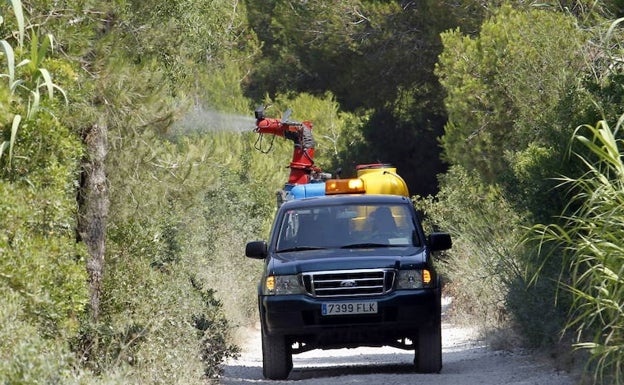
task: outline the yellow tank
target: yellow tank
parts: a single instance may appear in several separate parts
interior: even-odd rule
[[[396,168],[387,164],[368,164],[356,166],[357,177],[363,180],[365,185],[366,194],[383,194],[409,196],[408,188],[404,180],[396,172]]]

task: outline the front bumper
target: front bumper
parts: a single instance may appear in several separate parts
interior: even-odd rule
[[[420,327],[433,325],[440,322],[440,300],[439,289],[400,290],[381,296],[322,299],[301,295],[260,296],[260,308],[263,328],[266,334],[289,336],[293,340],[305,342],[314,348],[333,347],[396,345],[396,340],[403,338],[415,339]],[[343,302],[361,302],[364,301],[376,301],[378,309],[377,314],[325,316],[321,314],[322,303]]]

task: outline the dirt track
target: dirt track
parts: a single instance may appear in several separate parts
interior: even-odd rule
[[[413,353],[393,348],[366,348],[331,350],[325,351],[317,350],[293,356],[294,367],[287,381],[270,381],[263,378],[259,330],[250,330],[247,342],[240,357],[227,363],[224,367],[224,375],[220,382],[224,385],[269,384],[330,385],[334,384],[401,385],[415,384],[442,385],[574,385],[575,381],[565,373],[557,371],[548,362],[522,350],[512,352],[494,351],[488,349],[476,338],[476,334],[473,330],[455,327],[449,324],[443,324],[443,368],[440,374],[421,374],[415,373],[412,365]]]

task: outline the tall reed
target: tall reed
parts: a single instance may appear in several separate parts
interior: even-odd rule
[[[605,121],[601,121],[595,126],[585,125],[577,128],[573,140],[587,150],[576,154],[586,169],[585,173],[577,178],[561,178],[561,187],[569,188],[570,198],[561,224],[539,225],[533,229],[542,242],[542,246],[556,246],[550,249],[565,253],[560,285],[573,294],[573,303],[565,330],[575,332],[576,339],[575,348],[587,351],[591,357],[587,368],[592,377],[594,383],[624,384],[624,166],[622,150],[623,141],[620,130],[624,121],[624,114],[613,130]]]
[[[18,37],[17,43],[10,39],[0,39],[0,59],[4,56],[6,67],[2,67],[4,60],[0,60],[0,85],[7,78],[9,94],[7,100],[0,100],[0,104],[15,105],[19,107],[10,110],[11,114],[11,127],[9,139],[0,143],[0,161],[8,149],[7,169],[10,170],[13,157],[18,130],[24,122],[34,119],[40,108],[41,94],[40,89],[46,89],[49,99],[53,99],[55,89],[62,95],[67,105],[68,99],[66,92],[53,82],[51,73],[42,66],[54,44],[54,37],[48,33],[41,42],[37,33],[32,32],[30,38],[29,57],[22,59],[25,54],[23,48],[26,28],[32,28],[32,26],[26,26],[22,4],[21,0],[10,0],[18,30],[14,32]],[[6,122],[0,121],[0,126],[9,126]],[[5,21],[0,14],[0,25]],[[13,43],[17,46],[18,50],[14,50]]]

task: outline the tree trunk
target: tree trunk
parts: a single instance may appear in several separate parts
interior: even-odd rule
[[[107,134],[107,127],[95,124],[83,131],[83,142],[86,148],[86,155],[83,159],[81,179],[78,195],[78,208],[79,212],[77,228],[78,240],[84,242],[87,248],[88,254],[86,266],[89,282],[90,307],[91,319],[95,322],[99,320],[100,298],[102,290],[102,280],[104,269],[106,226],[109,204],[108,188],[104,162],[108,151]]]

